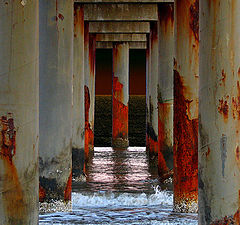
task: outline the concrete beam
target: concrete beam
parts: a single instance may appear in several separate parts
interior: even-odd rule
[[[96,41],[99,42],[133,42],[146,41],[146,34],[96,34]]]
[[[146,42],[142,41],[140,43],[140,41],[138,42],[129,42],[129,48],[132,49],[146,49],[147,47],[147,46]],[[113,42],[97,42],[96,44],[96,48],[99,49],[112,49],[113,47]]]
[[[174,0],[74,0],[74,2],[85,3],[174,3]]]
[[[84,20],[87,21],[157,21],[158,19],[158,9],[157,4],[85,4],[84,7]]]
[[[149,33],[150,31],[150,23],[148,22],[93,22],[89,23],[89,32],[92,33]]]

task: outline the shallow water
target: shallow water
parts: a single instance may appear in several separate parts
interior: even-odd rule
[[[141,224],[197,224],[197,214],[180,214],[172,212],[173,204],[173,196],[172,191],[166,191],[161,188],[157,178],[157,174],[152,172],[149,167],[145,148],[141,147],[132,147],[124,151],[114,150],[111,148],[95,148],[94,156],[92,162],[87,171],[87,181],[84,183],[75,181],[73,184],[72,202],[73,206],[72,212],[47,213],[39,215],[39,224],[45,225],[50,224]]]

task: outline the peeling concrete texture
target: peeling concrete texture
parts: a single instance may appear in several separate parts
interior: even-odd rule
[[[200,121],[199,132],[199,213],[199,224],[240,224],[240,194],[239,142],[239,104],[239,86],[240,78],[239,74],[240,60],[240,47],[238,42],[240,35],[240,30],[238,24],[240,17],[239,13],[240,5],[240,1],[214,1],[202,0],[200,3],[200,37],[201,42],[199,55],[200,57],[200,69],[199,110]]]
[[[185,212],[197,212],[198,198],[198,91],[199,69],[199,63],[198,52],[199,48],[198,27],[198,0],[176,0],[174,12],[175,14],[175,29],[174,36],[175,34],[174,86],[174,145],[173,149],[174,153],[174,207],[176,211]]]
[[[0,24],[0,90],[0,194],[0,224],[29,224],[38,225],[38,144],[39,138],[38,125],[38,81],[39,77],[38,72],[38,40],[39,36],[38,29],[38,1],[28,1],[23,7],[23,1],[0,1],[0,13],[1,17]]]
[[[73,14],[74,16],[72,1],[60,0],[56,0],[50,1],[44,0],[39,2],[40,16],[40,24],[39,28],[40,34],[40,91],[39,89],[40,97],[40,143],[39,148],[40,182],[40,186],[43,194],[45,191],[45,198],[41,201],[48,202],[56,200],[69,201],[69,195],[66,199],[65,190],[69,191],[70,186],[68,181],[72,170],[72,107],[73,63],[73,51],[74,21]]]

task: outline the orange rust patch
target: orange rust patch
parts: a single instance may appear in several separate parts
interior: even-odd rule
[[[162,103],[158,102],[158,110],[159,114],[158,119],[158,147],[158,172],[160,177],[169,178],[165,176],[167,175],[165,174],[169,174],[169,169],[167,166],[166,161],[163,154],[164,148],[167,144],[166,143],[166,139],[165,132],[166,134],[164,119],[168,118],[169,117],[170,109],[170,104],[168,103]]]
[[[83,37],[84,33],[84,14],[83,7],[82,5],[78,5],[74,7],[74,37],[78,37],[78,34],[82,35]]]
[[[184,87],[181,77],[178,71],[174,70],[174,149],[174,196],[175,196],[174,200],[176,204],[180,203],[188,199],[189,200],[197,201],[198,191],[198,119],[189,119],[187,112],[187,102],[182,91],[188,87]]]
[[[123,139],[127,139],[128,137],[128,104],[127,106],[122,103],[123,99],[123,84],[120,83],[117,77],[113,77],[113,122],[112,127],[113,125],[112,134],[113,139],[121,138]]]
[[[44,202],[44,200],[46,197],[46,192],[44,188],[39,184],[39,200],[40,202]]]
[[[208,158],[210,154],[210,148],[208,146],[208,151],[206,153],[206,157]]]
[[[238,167],[240,168],[240,149],[238,145],[235,152],[235,155]]]
[[[223,115],[225,123],[227,121],[228,117],[229,108],[227,100],[221,99],[219,101],[218,112]]]
[[[225,86],[226,76],[226,74],[223,69],[221,75],[222,76],[220,80],[221,82],[220,81],[220,86],[223,85]]]
[[[64,200],[67,201],[71,201],[71,197],[72,187],[72,172],[71,172],[68,179],[66,187],[64,193]]]
[[[3,162],[5,173],[3,177],[3,193],[2,191],[3,199],[3,205],[6,212],[6,215],[10,218],[13,223],[18,223],[25,224],[26,206],[24,199],[23,192],[19,181],[18,176],[17,170],[13,162],[13,157],[16,153],[16,131],[14,126],[14,122],[11,112],[6,116],[2,116],[0,120],[0,158]]]
[[[153,140],[150,135],[147,134],[146,137],[146,147],[151,155],[151,153],[158,153],[158,141]]]
[[[194,36],[198,43],[199,41],[199,0],[195,0],[195,2],[191,5],[189,11],[190,9],[190,24],[189,24],[191,29],[193,32]]]

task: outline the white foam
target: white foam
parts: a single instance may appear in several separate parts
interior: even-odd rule
[[[95,207],[118,206],[144,206],[163,205],[167,205],[172,206],[173,202],[173,195],[169,192],[161,190],[160,190],[159,186],[155,186],[157,187],[154,187],[155,193],[153,194],[147,194],[143,193],[139,194],[133,193],[122,193],[118,194],[110,192],[97,192],[93,194],[89,195],[89,193],[84,194],[82,193],[74,193],[72,194],[72,198],[73,208],[84,207]]]

